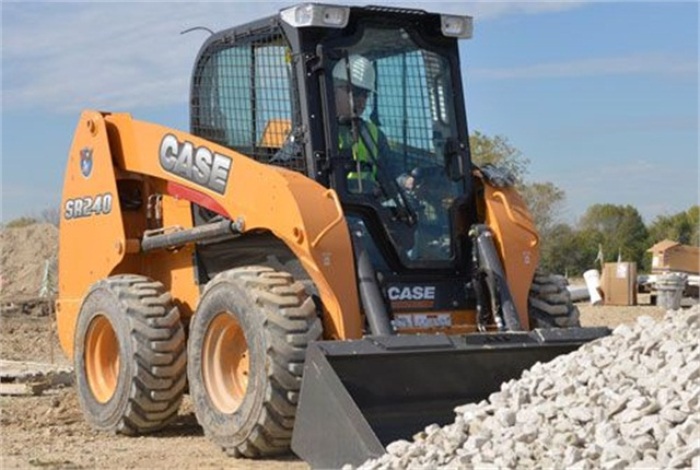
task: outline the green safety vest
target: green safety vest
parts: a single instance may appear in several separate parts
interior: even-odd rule
[[[379,156],[379,147],[378,143],[379,139],[379,129],[374,123],[363,121],[359,128],[360,137],[357,143],[352,144],[353,141],[351,133],[351,129],[346,126],[341,126],[339,134],[339,150],[348,149],[352,145],[352,151],[353,159],[362,163],[367,163],[372,165],[372,171],[360,171],[361,178],[376,181],[377,171],[375,163]],[[350,172],[347,179],[358,179],[358,172]]]

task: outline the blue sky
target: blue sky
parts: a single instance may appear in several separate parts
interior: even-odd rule
[[[530,160],[528,180],[552,182],[566,192],[567,200],[560,219],[574,223],[592,203],[633,204],[649,223],[659,215],[675,214],[698,203],[698,30],[699,14],[696,2],[617,2],[588,2],[403,2],[403,6],[472,15],[475,23],[474,38],[461,44],[470,130],[504,136]],[[293,2],[217,2],[211,3],[3,2],[2,7],[2,221],[8,221],[22,215],[39,215],[43,209],[59,206],[66,158],[80,111],[85,108],[130,112],[137,118],[187,131],[189,80],[192,64],[206,33],[179,34],[184,30],[198,25],[217,30],[273,13]],[[374,0],[350,4],[397,4],[389,1]]]

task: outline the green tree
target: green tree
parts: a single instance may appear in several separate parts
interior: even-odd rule
[[[529,160],[523,156],[522,152],[510,144],[506,137],[498,135],[491,137],[478,131],[472,131],[469,137],[472,161],[478,166],[482,166],[490,164],[507,169],[515,177],[518,182],[522,182],[527,170],[529,164]]]
[[[546,241],[555,223],[559,212],[565,200],[565,192],[550,182],[538,183],[524,184],[518,189],[527,204],[530,212],[540,233],[540,237]]]
[[[514,176],[517,189],[525,201],[531,214],[542,239],[546,239],[548,231],[556,221],[558,213],[565,199],[565,192],[550,182],[526,182],[525,177],[530,162],[521,151],[512,145],[506,137],[498,135],[492,137],[475,130],[470,136],[470,145],[473,162],[478,166],[489,164],[506,169]]]
[[[700,205],[695,205],[686,211],[686,213],[692,229],[689,241],[688,243],[695,246],[700,246]]]
[[[645,266],[645,252],[648,247],[648,232],[637,209],[629,205],[597,204],[588,208],[584,214],[579,224],[582,231],[596,231],[601,234],[603,248],[607,261],[617,260],[618,253],[623,261],[631,261],[636,262],[640,268]]]
[[[498,135],[492,137],[475,130],[470,137],[470,142],[472,161],[478,166],[489,164],[505,169],[512,174],[516,182],[516,188],[523,198],[529,210],[540,236],[541,246],[541,266],[550,267],[552,272],[563,272],[565,263],[556,262],[553,258],[559,250],[558,244],[561,240],[561,226],[558,233],[551,233],[558,221],[559,214],[565,200],[565,192],[550,182],[528,182],[525,178],[530,161],[525,157],[521,151],[512,145],[506,137]]]
[[[553,226],[543,244],[541,250],[541,260],[540,265],[546,270],[550,272],[564,273],[570,276],[580,276],[587,270],[597,268],[595,261],[598,251],[599,244],[603,242],[603,236],[598,230],[577,230],[567,224],[560,223]]]
[[[686,211],[669,216],[658,216],[649,227],[649,240],[651,244],[667,239],[679,242],[683,244],[700,246],[700,206],[696,205],[690,208]]]

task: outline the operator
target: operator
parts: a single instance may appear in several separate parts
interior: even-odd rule
[[[375,90],[375,72],[372,63],[366,58],[357,54],[351,54],[347,59],[343,58],[334,67],[332,73],[334,88],[336,112],[338,118],[339,150],[351,150],[353,159],[357,165],[348,175],[349,189],[354,192],[367,192],[372,190],[377,179],[377,165],[383,156],[385,160],[380,163],[391,174],[391,159],[387,158],[391,153],[386,137],[376,124],[363,118],[367,104]]]

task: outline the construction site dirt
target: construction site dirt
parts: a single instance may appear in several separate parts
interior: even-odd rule
[[[198,425],[187,394],[179,413],[177,420],[165,430],[154,435],[133,438],[102,433],[91,429],[83,418],[74,387],[66,386],[44,390],[40,395],[0,396],[0,416],[2,456],[2,468],[182,468],[299,469],[309,467],[292,454],[275,460],[237,460],[228,457],[206,438]],[[7,360],[36,362],[70,366],[70,362],[61,351],[51,316],[43,316],[40,309],[34,309],[35,313],[5,312],[2,317],[0,334],[1,358]],[[585,304],[579,304],[583,326],[604,325],[613,327],[623,323],[633,323],[639,315],[648,315],[659,321],[665,312],[661,308],[644,304],[631,307],[595,307]]]
[[[204,436],[202,429],[197,423],[189,396],[185,395],[176,420],[164,430],[149,436],[127,437],[99,432],[92,429],[83,417],[74,386],[58,384],[47,388],[29,389],[27,393],[0,396],[0,467],[5,468],[184,468],[297,469],[308,468],[307,464],[291,454],[274,460],[237,460],[229,457]],[[0,318],[0,360],[34,364],[53,364],[64,369],[72,367],[71,361],[64,355],[57,338],[55,320],[46,302],[37,300],[46,277],[44,267],[57,249],[57,230],[46,223],[29,228],[3,231],[2,296],[2,314]],[[622,323],[633,324],[638,316],[647,315],[659,321],[665,316],[662,308],[648,305],[648,296],[640,295],[640,305],[628,307],[592,306],[587,303],[578,303],[583,327],[602,325],[614,327]],[[2,385],[8,385],[4,377]]]

